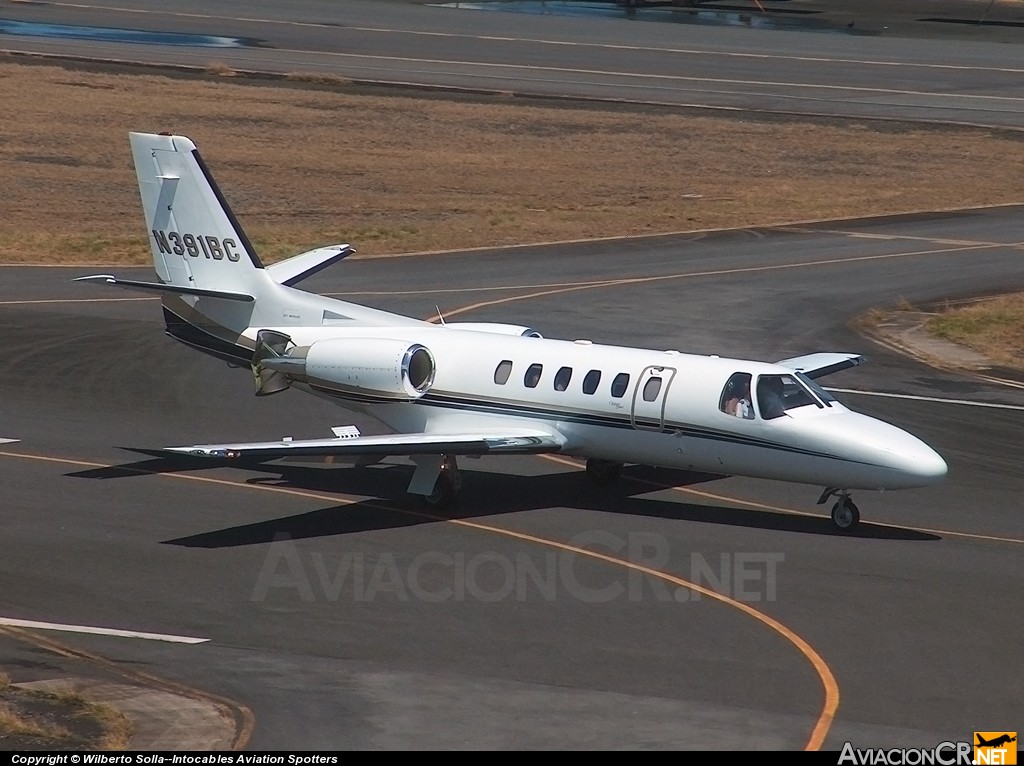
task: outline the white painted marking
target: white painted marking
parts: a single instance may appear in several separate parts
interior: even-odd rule
[[[19,439],[5,438],[0,437],[0,444],[1,444],[13,443],[21,441]]]
[[[831,392],[881,397],[949,404],[954,404],[987,408],[1021,411],[1024,411],[1024,406],[994,403],[957,399],[879,392],[875,392],[851,389],[835,388],[830,388],[825,389]]]
[[[101,635],[162,641],[176,643],[197,644],[210,641],[210,639],[131,631],[97,627],[51,623],[0,617],[0,625],[25,628]]]

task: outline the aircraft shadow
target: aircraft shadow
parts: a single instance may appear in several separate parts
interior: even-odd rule
[[[217,549],[269,543],[281,539],[302,539],[335,536],[367,531],[415,526],[432,520],[418,518],[407,512],[381,506],[378,501],[366,501],[358,503],[328,507],[305,513],[164,541],[164,544],[193,548]]]
[[[152,474],[174,473],[223,467],[226,463],[203,458],[191,458],[187,455],[171,457],[160,455],[147,460],[141,460],[133,463],[90,469],[68,473],[68,477],[95,479],[114,479],[134,477]],[[130,451],[151,454],[145,450],[125,448]]]
[[[268,543],[278,539],[304,539],[414,526],[452,519],[477,519],[555,507],[576,508],[626,516],[666,519],[816,535],[911,541],[937,541],[941,537],[916,530],[863,522],[852,532],[838,531],[827,516],[808,516],[686,501],[670,501],[630,496],[722,478],[711,474],[688,474],[636,466],[627,468],[620,483],[613,487],[593,485],[580,471],[512,478],[514,488],[509,492],[509,478],[498,474],[463,470],[463,492],[458,503],[443,513],[428,508],[404,491],[413,470],[409,465],[382,464],[373,467],[322,469],[285,466],[262,466],[274,474],[247,480],[251,483],[308,491],[349,493],[374,498],[354,503],[332,505],[319,510],[162,541],[169,545],[198,548],[225,548]],[[132,475],[137,475],[139,464],[131,465]]]

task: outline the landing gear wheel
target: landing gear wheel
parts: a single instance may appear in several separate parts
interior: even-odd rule
[[[423,505],[430,509],[442,511],[448,509],[453,503],[456,497],[456,490],[451,477],[447,472],[442,472],[438,477],[435,483],[434,489],[430,495],[421,496]]]
[[[431,493],[422,497],[423,504],[430,509],[442,511],[448,509],[456,500],[462,488],[462,478],[457,463],[456,457],[451,455],[445,455],[440,466],[440,470]]]
[[[851,530],[859,523],[860,517],[859,510],[851,499],[843,497],[832,507],[831,516],[833,522],[840,530],[847,531]]]
[[[614,483],[620,478],[623,467],[623,463],[596,459],[588,459],[586,466],[587,475],[593,483],[599,486],[606,486]]]

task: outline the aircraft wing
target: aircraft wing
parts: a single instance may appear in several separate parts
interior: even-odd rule
[[[776,364],[802,373],[813,380],[851,367],[858,366],[866,361],[866,357],[858,354],[846,353],[815,353],[807,355],[786,359],[776,362]]]
[[[534,429],[510,428],[499,431],[471,433],[424,433],[369,436],[353,435],[321,439],[295,440],[286,438],[279,441],[242,443],[205,444],[164,448],[163,451],[192,456],[238,460],[263,461],[287,457],[310,456],[400,456],[421,454],[477,455],[492,454],[536,454],[559,452],[564,444],[564,439],[548,432]]]

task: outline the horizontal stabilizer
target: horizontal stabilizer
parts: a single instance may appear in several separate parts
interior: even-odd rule
[[[267,271],[274,280],[280,284],[287,286],[292,286],[337,262],[356,251],[348,244],[338,244],[308,251],[267,267]]]
[[[823,352],[796,357],[778,361],[776,364],[802,373],[811,379],[815,379],[862,364],[868,359],[860,354]]]
[[[401,456],[423,454],[471,455],[496,454],[537,454],[558,452],[564,444],[564,439],[544,431],[512,428],[502,433],[425,433],[370,436],[347,436],[331,438],[303,440],[283,439],[279,441],[224,444],[207,444],[165,448],[165,451],[189,456],[259,461],[298,456]]]
[[[182,294],[245,302],[254,302],[254,296],[248,294],[206,289],[168,284],[144,282],[119,279],[109,275],[94,275],[74,279],[73,281],[110,285],[126,289],[147,292]]]

